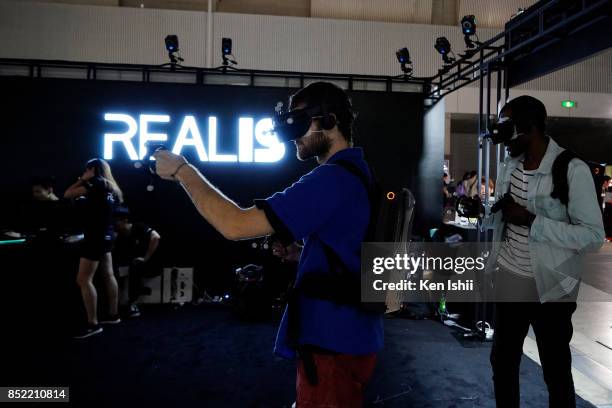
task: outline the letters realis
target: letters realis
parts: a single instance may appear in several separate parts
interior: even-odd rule
[[[217,118],[213,116],[208,116],[208,135],[206,148],[196,117],[188,114],[180,120],[180,126],[173,145],[168,144],[169,138],[167,133],[154,133],[149,130],[149,124],[155,124],[157,128],[171,120],[169,115],[140,114],[136,117],[121,113],[104,113],[104,122],[120,122],[125,130],[121,133],[105,133],[103,158],[107,160],[113,160],[115,148],[123,148],[131,160],[141,160],[147,155],[146,142],[165,144],[174,154],[181,154],[187,149],[193,149],[201,161],[210,162],[257,162],[270,163],[279,161],[284,157],[285,147],[270,130],[272,129],[272,120],[267,117],[256,122],[250,117],[239,117],[238,122],[238,152],[233,154],[219,153],[217,146]],[[260,146],[255,148],[255,141]]]

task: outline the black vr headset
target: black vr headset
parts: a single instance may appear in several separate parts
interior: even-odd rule
[[[492,125],[486,137],[490,138],[493,144],[506,143],[519,137],[522,133],[517,131],[516,124],[511,118],[507,117],[502,117]]]
[[[273,120],[273,131],[277,136],[278,140],[282,143],[292,141],[300,138],[305,135],[309,128],[313,119],[319,119],[322,129],[329,130],[333,128],[337,123],[335,116],[328,112],[331,106],[327,105],[319,105],[300,109],[296,109],[285,112],[279,110]]]

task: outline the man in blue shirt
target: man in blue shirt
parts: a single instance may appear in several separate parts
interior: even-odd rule
[[[193,166],[182,157],[164,150],[155,153],[157,172],[162,178],[179,181],[187,191],[201,215],[227,239],[238,240],[276,234],[283,243],[288,245],[295,241],[303,241],[304,246],[299,263],[295,288],[299,288],[305,277],[325,276],[336,272],[334,263],[338,263],[358,280],[360,268],[360,249],[368,227],[370,215],[368,192],[360,179],[342,166],[334,163],[347,162],[370,179],[370,173],[361,149],[353,147],[352,130],[354,115],[350,99],[342,89],[330,83],[316,82],[298,91],[290,100],[290,110],[325,106],[325,115],[311,117],[309,130],[295,141],[298,160],[316,159],[319,166],[282,192],[276,193],[265,200],[256,200],[254,207],[243,209],[222,194]],[[299,407],[343,407],[362,406],[363,389],[373,371],[377,351],[381,349],[383,342],[383,328],[381,315],[362,311],[357,304],[344,303],[306,294],[296,290],[282,319],[276,342],[275,353],[286,358],[298,358],[297,383],[297,403]],[[337,261],[331,263],[330,252]]]

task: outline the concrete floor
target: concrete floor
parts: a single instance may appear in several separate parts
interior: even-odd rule
[[[606,243],[599,252],[589,257],[588,262],[590,266],[586,268],[580,290],[578,305],[577,309],[573,316],[574,333],[571,343],[573,355],[573,368],[574,378],[577,394],[599,408],[612,408],[612,243]],[[531,330],[524,344],[524,353],[533,360],[539,363],[534,334]]]

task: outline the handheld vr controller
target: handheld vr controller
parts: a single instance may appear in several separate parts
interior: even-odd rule
[[[497,200],[491,208],[492,213],[496,213],[499,211],[508,203],[514,202],[514,200],[510,193],[506,193],[498,200]]]
[[[149,177],[149,181],[146,188],[147,191],[152,192],[155,188],[156,181],[159,177],[156,171],[156,164],[155,160],[152,160],[152,155],[156,152],[162,150],[167,150],[166,146],[158,143],[158,144],[150,144],[145,145],[148,153],[145,160],[138,161],[134,162],[134,167],[137,169],[143,169],[148,177]]]
[[[482,216],[483,210],[481,202],[479,198],[473,197],[475,198],[464,196],[458,198],[455,204],[455,209],[458,215],[462,217],[471,218],[478,218]]]
[[[166,146],[162,144],[154,144],[150,145],[146,145],[148,154],[148,168],[150,173],[157,176],[157,173],[156,164],[155,160],[152,160],[153,154],[159,151],[166,150],[168,150]]]

